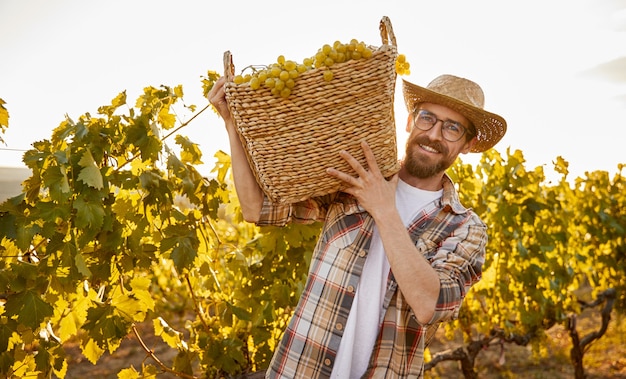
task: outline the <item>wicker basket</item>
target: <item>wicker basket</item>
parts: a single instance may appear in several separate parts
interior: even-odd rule
[[[339,155],[339,150],[346,150],[367,167],[359,142],[366,140],[374,152],[381,171],[387,178],[398,171],[398,159],[393,105],[396,79],[395,62],[398,53],[390,20],[385,16],[380,23],[382,45],[378,48],[370,46],[373,51],[372,57],[335,64],[331,67],[334,77],[329,83],[323,79],[322,69],[315,69],[304,72],[297,79],[291,95],[285,99],[272,95],[267,88],[252,90],[249,85],[236,85],[232,81],[235,72],[230,52],[225,52],[226,98],[249,161],[257,180],[263,191],[274,203],[292,203],[312,197],[328,194],[345,188],[344,184],[326,173],[326,168],[333,167],[345,172],[354,173],[352,169]]]

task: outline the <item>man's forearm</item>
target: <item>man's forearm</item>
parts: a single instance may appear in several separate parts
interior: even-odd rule
[[[236,192],[239,199],[244,219],[249,222],[258,222],[264,198],[264,195],[248,162],[244,148],[235,128],[234,124],[227,125],[230,145],[232,170]]]
[[[375,221],[394,276],[406,300],[413,311],[418,321],[423,324],[428,323],[433,317],[439,296],[440,288],[439,275],[417,249],[413,243],[397,212],[390,211],[386,216]]]

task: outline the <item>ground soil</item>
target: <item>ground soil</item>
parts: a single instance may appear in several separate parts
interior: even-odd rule
[[[496,345],[482,351],[477,356],[475,367],[480,379],[507,379],[511,378],[536,379],[570,379],[575,377],[574,368],[570,359],[571,340],[566,329],[562,326],[558,325],[549,330],[546,349],[542,353],[534,354],[531,346],[520,346],[513,344]],[[591,344],[584,356],[584,363],[586,379],[598,379],[602,378],[621,379],[626,379],[626,326],[622,317],[619,321],[614,318],[610,323],[607,332],[603,337]],[[426,374],[426,379],[432,379],[463,378],[459,363],[454,361],[447,361],[439,364]],[[577,329],[581,338],[600,327],[600,317],[596,314],[590,313],[579,319]],[[431,346],[432,351],[442,351],[460,346],[461,338],[449,341],[439,331],[438,338]]]
[[[526,378],[533,379],[567,379],[574,378],[574,370],[569,358],[569,351],[571,347],[571,341],[566,330],[560,326],[556,326],[549,330],[549,337],[547,349],[542,356],[534,356],[531,347],[509,344],[494,346],[484,350],[478,355],[475,366],[479,378],[492,379]],[[67,378],[115,379],[119,371],[132,365],[139,371],[142,363],[155,364],[138,342],[134,335],[130,335],[112,355],[106,354],[94,365],[83,357],[77,344],[69,343],[65,346],[69,359]],[[622,321],[614,317],[609,326],[607,333],[600,339],[594,342],[585,354],[584,362],[587,379],[611,378],[616,379],[626,379],[626,326]],[[163,363],[170,365],[176,353],[153,334],[150,322],[139,326],[139,332],[146,344]],[[426,374],[426,379],[451,378],[464,378],[456,361],[441,362]],[[434,352],[461,346],[461,340],[448,341],[440,330],[431,348]],[[578,328],[581,337],[599,327],[599,319],[592,314],[579,321]],[[157,379],[175,379],[175,375],[166,372],[157,375]]]

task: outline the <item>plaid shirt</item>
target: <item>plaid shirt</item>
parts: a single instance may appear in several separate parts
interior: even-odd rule
[[[368,252],[375,222],[358,204],[354,198],[344,193],[337,193],[289,205],[276,205],[265,202],[259,224],[283,225],[289,222],[307,222],[325,220],[323,230],[313,255],[307,283],[295,312],[274,355],[266,374],[266,378],[330,378],[334,361]],[[400,289],[390,272],[384,304],[386,310],[365,377],[370,378],[414,378],[423,376],[424,350],[440,323],[457,317],[463,298],[472,285],[480,279],[487,240],[486,226],[475,213],[461,205],[452,181],[445,175],[443,183],[443,197],[422,212],[411,222],[408,231],[419,253],[429,260],[440,277],[441,289],[433,318],[428,324],[419,324],[402,293],[410,289]]]

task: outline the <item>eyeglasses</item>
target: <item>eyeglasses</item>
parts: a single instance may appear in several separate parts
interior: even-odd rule
[[[461,139],[468,129],[458,122],[450,120],[441,120],[434,114],[426,110],[420,109],[414,117],[414,124],[419,130],[427,131],[431,129],[440,121],[442,122],[442,127],[441,129],[443,138],[450,142],[455,142]]]

